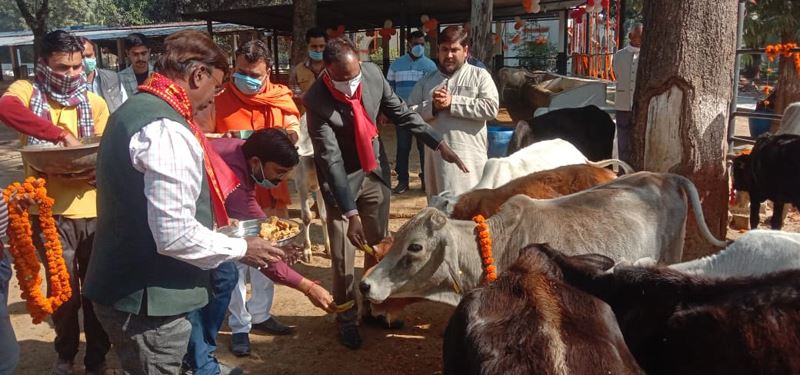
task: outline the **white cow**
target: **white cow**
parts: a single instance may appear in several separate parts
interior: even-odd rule
[[[554,139],[534,143],[504,158],[492,158],[488,160],[484,167],[479,183],[471,189],[492,189],[503,185],[515,179],[540,171],[548,170],[567,165],[582,164],[588,164],[600,167],[611,165],[618,165],[625,170],[625,173],[633,173],[632,168],[620,160],[612,159],[595,163],[589,161],[573,144],[561,139]],[[459,197],[445,191],[431,199],[428,205],[449,214]]]
[[[293,177],[294,184],[297,191],[301,208],[301,217],[305,227],[304,258],[305,261],[311,261],[312,255],[310,233],[310,225],[314,215],[311,211],[312,199],[316,200],[320,218],[322,222],[322,226],[325,250],[330,254],[330,242],[326,224],[326,212],[320,189],[313,157],[313,147],[308,133],[305,113],[300,120],[300,131],[298,135],[298,152],[300,156],[300,160]],[[311,193],[315,194],[313,198],[309,197]]]
[[[791,269],[800,269],[800,233],[793,233],[771,230],[751,230],[718,253],[691,261],[671,265],[670,268],[693,274],[726,277],[735,277],[754,276]]]
[[[673,174],[638,172],[580,192],[554,199],[537,200],[519,194],[508,200],[494,216],[487,220],[492,243],[494,263],[500,273],[517,258],[519,250],[532,243],[546,243],[568,255],[595,253],[607,256],[615,260],[651,257],[665,264],[671,264],[681,260],[689,200],[701,233],[706,240],[718,247],[725,247],[725,243],[714,238],[706,225],[696,189],[689,179]],[[387,254],[364,278],[359,287],[366,298],[378,304],[389,298],[421,298],[456,305],[463,292],[479,285],[483,274],[481,258],[473,221],[451,220],[435,209],[426,208],[399,230]]]

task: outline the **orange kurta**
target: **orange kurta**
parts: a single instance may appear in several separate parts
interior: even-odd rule
[[[292,92],[284,85],[268,83],[262,92],[253,96],[246,96],[238,90],[233,83],[228,82],[223,92],[215,98],[215,107],[216,127],[215,132],[220,133],[239,130],[258,130],[264,128],[282,128],[299,132],[299,112],[292,98]],[[283,181],[276,188],[267,190],[257,186],[256,191],[256,198],[262,208],[286,208],[291,202],[287,181]]]

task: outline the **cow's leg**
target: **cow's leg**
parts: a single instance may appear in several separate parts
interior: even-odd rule
[[[298,192],[298,196],[300,205],[301,217],[304,227],[304,240],[303,261],[310,262],[312,257],[310,231],[310,226],[313,215],[308,203],[309,187],[309,182],[307,168],[308,166],[303,157],[299,166],[300,171],[296,175],[295,182]]]
[[[751,192],[750,201],[750,213],[749,217],[750,223],[750,229],[757,229],[759,224],[760,218],[760,212],[761,200],[755,196]]]
[[[323,200],[321,191],[317,190],[314,194],[317,202],[317,206],[320,220],[325,223],[327,219],[327,212]],[[328,231],[327,226],[323,225],[322,227],[325,252],[330,255],[330,240]]]
[[[783,220],[784,202],[780,201],[773,201],[773,214],[770,223],[771,229],[776,230],[781,230]]]

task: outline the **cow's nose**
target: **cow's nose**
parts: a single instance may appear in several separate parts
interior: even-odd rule
[[[370,284],[367,283],[363,281],[359,283],[359,290],[361,291],[362,295],[366,295],[370,290]]]

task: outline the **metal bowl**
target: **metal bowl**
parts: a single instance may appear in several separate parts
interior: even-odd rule
[[[240,221],[236,224],[218,228],[216,231],[231,237],[241,238],[248,236],[259,236],[261,223],[268,221],[268,219],[255,219],[253,220],[248,220]],[[289,221],[299,226],[300,230],[296,235],[277,242],[277,246],[284,246],[291,243],[296,239],[302,235],[305,229],[303,224],[296,220],[290,219],[279,219],[283,221]]]
[[[66,147],[50,144],[51,143],[24,146],[20,151],[23,161],[34,170],[44,174],[66,176],[86,173],[96,168],[97,153],[99,148],[100,141],[100,137],[82,138],[82,145],[78,146]]]

